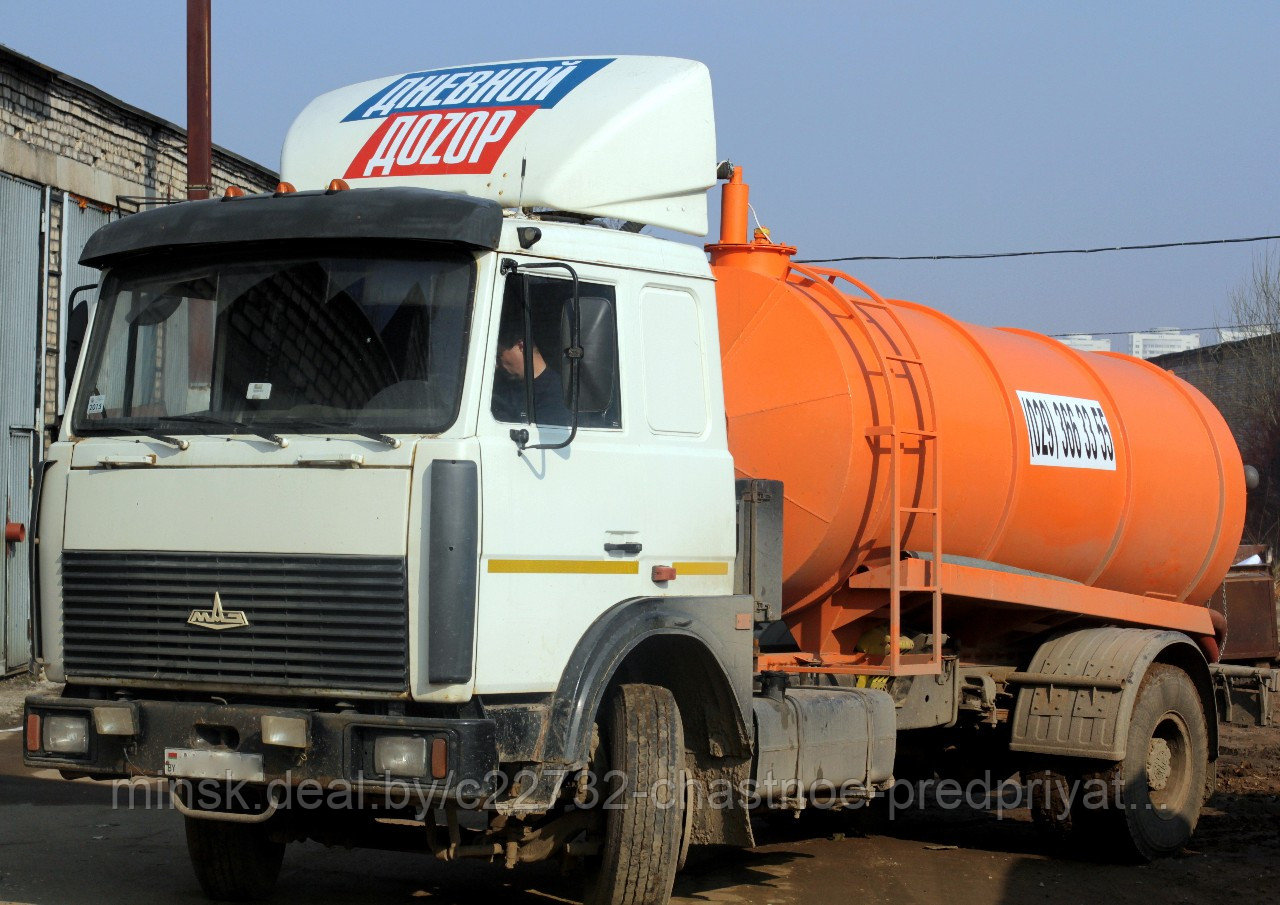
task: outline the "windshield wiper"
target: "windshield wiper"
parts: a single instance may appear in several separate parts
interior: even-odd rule
[[[347,424],[309,419],[300,419],[291,417],[272,422],[290,427],[300,427],[305,426],[320,430],[347,433],[351,433],[386,444],[394,449],[399,449],[403,442],[397,438],[389,436],[371,428],[362,428],[353,424]]]
[[[160,433],[154,430],[118,425],[105,425],[100,428],[93,425],[86,425],[97,433],[103,435],[109,435],[113,433],[123,433],[134,435],[145,436],[175,447],[181,450],[185,450],[190,446],[189,441]]]
[[[247,432],[266,440],[282,448],[288,446],[288,440],[276,434],[258,429],[247,423],[234,419],[223,418],[203,413],[164,416],[161,420],[168,421],[216,425],[233,429],[233,433]]]

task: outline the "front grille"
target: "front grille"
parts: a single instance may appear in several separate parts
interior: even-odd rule
[[[67,551],[62,561],[66,671],[73,676],[352,690],[403,691],[407,685],[408,650],[406,569],[404,557]],[[216,592],[229,621],[241,610],[249,625],[216,630],[187,622],[194,610],[212,611]]]

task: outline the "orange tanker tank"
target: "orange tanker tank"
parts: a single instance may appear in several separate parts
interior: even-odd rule
[[[841,273],[791,263],[793,248],[746,238],[745,190],[739,170],[728,185],[721,243],[709,247],[716,278],[729,443],[740,476],[780,479],[785,487],[783,611],[789,622],[849,587],[851,575],[903,551],[925,551],[946,560],[963,557],[1158,600],[1203,604],[1223,578],[1239,541],[1244,515],[1244,470],[1233,438],[1215,407],[1191,386],[1146,361],[1111,353],[1081,353],[1044,336],[1021,330],[964,325],[929,307],[882,297]],[[838,280],[850,282],[853,292],[840,292]]]

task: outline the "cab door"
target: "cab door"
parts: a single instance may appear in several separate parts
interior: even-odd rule
[[[536,449],[539,444],[558,444],[569,437],[569,426],[534,410],[528,424],[524,420],[526,401],[520,357],[525,355],[538,365],[539,395],[547,399],[549,369],[555,381],[567,367],[559,332],[564,307],[573,294],[568,272],[544,271],[498,276],[487,347],[489,359],[477,429],[482,459],[482,533],[477,630],[476,692],[553,691],[577,641],[602,612],[621,600],[653,593],[646,487],[655,479],[652,460],[638,452],[631,434],[636,428],[621,376],[628,368],[629,339],[625,328],[619,336],[612,396],[605,412],[581,416],[574,441],[562,449]],[[580,295],[606,299],[614,309],[614,333],[629,315],[630,273],[576,263]],[[511,334],[523,331],[520,297],[528,300],[528,337],[520,356],[510,355]],[[528,448],[520,451],[511,432],[528,430]]]

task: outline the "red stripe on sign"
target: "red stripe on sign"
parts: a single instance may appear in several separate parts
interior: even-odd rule
[[[490,173],[510,141],[538,107],[520,106],[406,113],[387,118],[362,147],[345,172],[344,179],[424,175],[471,174]]]

